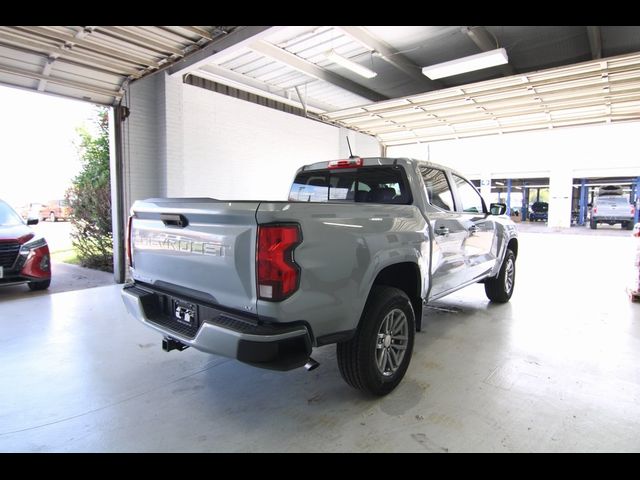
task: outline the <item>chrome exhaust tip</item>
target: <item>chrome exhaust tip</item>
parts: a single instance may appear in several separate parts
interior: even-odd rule
[[[315,369],[320,366],[320,363],[314,360],[313,358],[309,357],[308,361],[307,362],[304,366],[304,367],[307,371],[311,371]]]

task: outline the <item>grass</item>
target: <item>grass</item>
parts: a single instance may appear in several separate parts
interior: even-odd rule
[[[76,250],[72,248],[65,250],[59,250],[54,252],[50,252],[51,258],[53,261],[77,265],[81,264],[78,258]]]

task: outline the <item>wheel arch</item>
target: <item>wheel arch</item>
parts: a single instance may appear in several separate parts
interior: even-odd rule
[[[516,237],[512,237],[509,241],[507,245],[507,249],[509,249],[513,251],[515,257],[517,258],[518,254],[518,241]]]
[[[413,262],[401,262],[384,267],[376,276],[370,289],[369,294],[370,296],[374,286],[387,286],[396,288],[404,292],[409,298],[413,308],[415,317],[416,330],[420,332],[421,326],[422,308],[421,285],[421,275],[419,266]]]

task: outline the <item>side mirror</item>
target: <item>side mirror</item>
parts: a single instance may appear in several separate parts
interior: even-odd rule
[[[506,212],[507,208],[506,204],[502,203],[491,203],[490,206],[490,214],[493,215],[504,215]]]
[[[38,224],[39,220],[40,219],[34,218],[29,218],[27,221],[27,225],[34,225]]]

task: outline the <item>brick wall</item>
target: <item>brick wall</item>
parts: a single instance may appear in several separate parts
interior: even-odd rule
[[[374,138],[238,99],[183,83],[180,77],[174,78],[160,73],[131,84],[126,100],[132,112],[124,125],[125,175],[125,192],[127,208],[137,199],[159,196],[207,196],[224,199],[260,199],[269,200],[286,199],[295,172],[301,165],[320,161],[347,157],[346,141],[341,138],[348,133],[354,153],[364,156],[379,156],[379,146]]]

